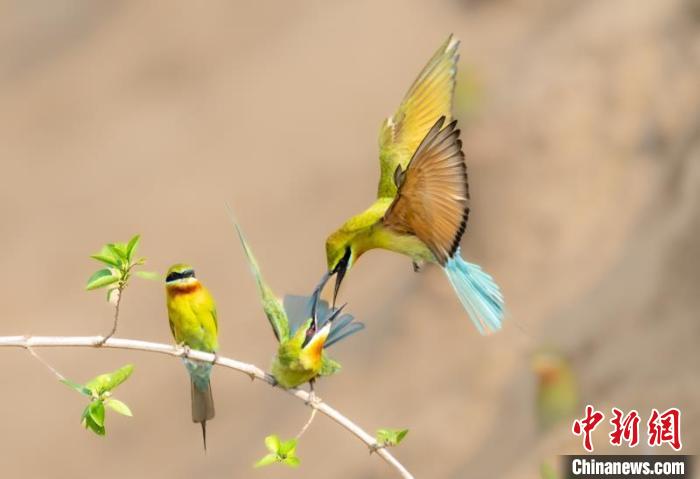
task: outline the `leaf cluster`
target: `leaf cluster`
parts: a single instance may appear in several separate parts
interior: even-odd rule
[[[124,289],[128,283],[134,268],[145,264],[145,258],[136,256],[136,252],[140,239],[140,235],[135,235],[126,243],[109,243],[103,246],[99,253],[91,255],[91,257],[106,266],[95,272],[88,280],[86,286],[88,291],[107,287],[107,297],[108,301],[112,299],[114,294]],[[145,271],[133,271],[133,274],[146,279],[156,279],[160,276],[156,273]]]
[[[133,371],[133,364],[128,364],[113,372],[99,375],[83,384],[76,383],[65,378],[61,379],[61,382],[86,397],[90,398],[90,402],[84,409],[81,417],[81,421],[84,427],[92,431],[97,435],[104,436],[106,432],[105,425],[105,407],[110,408],[115,412],[127,416],[132,416],[131,410],[124,402],[112,397],[112,391],[129,378]]]
[[[277,435],[273,434],[265,438],[265,444],[269,452],[253,465],[257,468],[268,466],[272,464],[279,463],[292,468],[298,467],[300,463],[300,459],[296,455],[297,439],[295,438],[285,441],[281,441]]]

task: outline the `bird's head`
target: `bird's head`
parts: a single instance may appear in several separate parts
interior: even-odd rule
[[[194,269],[190,265],[181,263],[171,266],[168,270],[166,276],[166,287],[169,291],[189,289],[198,287],[199,283],[195,275]]]
[[[361,253],[356,236],[354,232],[341,229],[329,236],[326,242],[326,249],[328,273],[324,277],[319,285],[322,288],[331,276],[336,275],[333,300],[334,305],[341,284],[347,271],[352,267],[354,263]]]

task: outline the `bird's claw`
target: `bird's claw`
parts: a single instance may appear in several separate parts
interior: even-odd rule
[[[413,267],[413,271],[416,273],[418,273],[421,271],[422,267],[422,265],[415,261],[412,262]]]
[[[219,356],[217,352],[214,352],[213,354],[214,356],[211,362],[212,365],[214,365],[218,362],[219,358]]]
[[[368,446],[369,448],[369,453],[370,455],[377,452],[377,451],[386,447],[384,444],[375,443]]]
[[[183,343],[182,342],[179,346],[179,347],[181,350],[181,357],[188,358],[190,354],[191,350],[191,348],[187,345]]]

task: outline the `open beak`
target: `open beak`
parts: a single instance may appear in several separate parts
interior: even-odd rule
[[[316,315],[318,302],[320,298],[322,292],[325,286],[332,275],[333,274],[326,271],[315,288],[311,298],[311,316],[313,319],[315,325],[316,322]]]
[[[334,270],[330,275],[336,275],[332,305],[335,309],[336,300],[340,287],[346,273],[348,263],[347,259],[342,259],[338,264]]]

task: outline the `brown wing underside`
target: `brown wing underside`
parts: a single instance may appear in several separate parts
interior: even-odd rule
[[[384,219],[384,226],[402,234],[413,234],[426,244],[440,263],[444,264],[454,253],[458,247],[466,226],[468,214],[468,188],[466,167],[459,137],[460,130],[456,129],[456,120],[443,127],[446,117],[441,117],[432,127],[417,149],[403,175],[396,175],[401,179],[396,198],[388,209]]]

